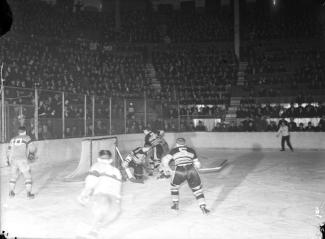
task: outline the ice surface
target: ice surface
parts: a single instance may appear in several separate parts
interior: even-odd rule
[[[305,239],[314,238],[318,231],[317,227],[321,219],[315,217],[314,209],[325,200],[325,151],[312,151],[280,152],[273,150],[238,150],[198,149],[198,154],[204,166],[213,166],[223,159],[228,159],[229,163],[221,172],[201,175],[207,203],[212,212],[209,216],[202,215],[190,190],[185,183],[180,189],[180,210],[177,214],[170,209],[171,201],[169,190],[169,180],[150,178],[143,184],[124,183],[123,191],[122,213],[115,222],[100,232],[100,238],[143,239],[151,238],[186,239],[215,238],[222,239],[251,238],[266,239],[270,238],[281,239]],[[45,164],[32,164],[32,171],[36,196],[35,200],[27,200],[24,188],[23,177],[18,181],[16,189],[17,195],[11,200],[8,195],[9,168],[1,168],[1,229],[18,238],[72,238],[87,231],[91,215],[88,208],[81,207],[76,199],[83,186],[83,182],[62,182],[63,177],[75,168],[77,162],[68,162],[64,165],[53,162],[49,162]]]

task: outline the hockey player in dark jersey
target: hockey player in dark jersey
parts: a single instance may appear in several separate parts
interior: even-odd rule
[[[148,128],[144,128],[145,140],[145,144],[150,145],[152,149],[152,150],[149,154],[151,160],[150,163],[150,168],[151,170],[149,174],[152,175],[154,170],[154,169],[158,169],[160,166],[162,157],[166,155],[168,153],[169,149],[168,143],[167,143],[163,137],[164,135],[164,131],[160,130],[161,131],[152,131]]]
[[[7,164],[11,166],[11,170],[10,189],[9,196],[14,198],[15,194],[14,190],[15,188],[16,182],[21,172],[24,175],[27,194],[27,197],[30,199],[34,198],[34,194],[31,193],[32,187],[32,181],[31,170],[28,162],[34,161],[36,156],[35,154],[37,149],[35,144],[32,142],[30,137],[26,133],[26,127],[19,127],[18,131],[19,135],[11,139],[8,147],[7,156]]]
[[[132,182],[139,183],[143,183],[144,181],[144,166],[146,162],[146,160],[147,154],[150,149],[150,145],[145,143],[144,147],[138,147],[130,152],[126,157],[123,162],[123,167],[125,168],[132,167],[134,170],[134,174],[135,180],[130,179]]]
[[[171,192],[173,204],[171,208],[175,210],[179,210],[179,188],[181,184],[186,180],[196,198],[201,209],[204,215],[209,213],[209,211],[206,207],[205,199],[203,191],[200,177],[197,170],[201,166],[196,154],[195,150],[187,146],[184,138],[178,138],[176,141],[176,147],[171,150],[162,160],[162,166],[166,174],[170,174],[172,170],[169,166],[169,162],[174,159],[175,167],[175,171],[173,174],[171,181]]]

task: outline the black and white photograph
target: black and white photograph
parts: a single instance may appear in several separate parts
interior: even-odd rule
[[[0,239],[325,239],[325,0],[0,0]]]

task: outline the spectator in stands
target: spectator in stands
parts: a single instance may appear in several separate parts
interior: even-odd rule
[[[293,116],[292,118],[291,116],[290,121],[288,124],[289,129],[292,133],[292,131],[296,131],[297,130],[297,126],[296,121],[295,123]]]
[[[207,131],[207,128],[206,127],[200,119],[198,123],[199,124],[195,127],[195,131]]]
[[[72,135],[71,128],[69,127],[67,127],[65,133],[65,137],[69,138],[70,137],[74,137],[74,135]]]
[[[257,116],[255,119],[255,127],[256,131],[261,132],[263,132],[267,130],[267,126],[268,126],[265,116]]]
[[[223,123],[222,121],[221,126],[219,130],[221,132],[228,132],[229,130],[229,125],[224,122]]]
[[[221,123],[218,122],[215,126],[212,131],[215,132],[220,132],[221,130]]]
[[[309,102],[308,105],[306,105],[304,109],[305,109],[305,114],[304,112],[305,117],[314,117],[316,115],[316,111],[314,106],[312,106]]]
[[[42,125],[42,127],[41,138],[45,140],[46,139],[52,139],[54,138],[52,134],[49,130],[47,125],[46,124]]]
[[[299,123],[299,128],[298,126],[297,131],[302,132],[306,131],[305,130],[304,125],[303,123]]]
[[[242,130],[247,132],[247,131],[249,132],[256,131],[255,128],[254,122],[251,118],[247,117],[244,121],[241,122],[243,126]]]
[[[323,122],[321,121],[320,120],[318,124],[316,128],[315,126],[315,131],[318,132],[325,132],[325,126]]]
[[[267,127],[267,131],[272,132],[274,132],[278,130],[278,128],[275,121],[270,121],[269,125]]]
[[[295,115],[295,108],[293,103],[291,103],[289,108],[285,111],[284,116],[285,117],[294,117]]]
[[[306,126],[304,131],[311,132],[315,131],[314,126],[313,126],[311,121],[309,121],[307,125],[308,126]]]

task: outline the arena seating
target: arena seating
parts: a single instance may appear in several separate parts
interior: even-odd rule
[[[318,45],[321,29],[316,20],[308,11],[301,15],[291,15],[263,16],[249,12],[241,19],[242,47],[241,61],[247,61],[244,84],[240,96],[241,100],[236,112],[239,123],[225,121],[228,109],[234,96],[233,91],[237,84],[240,61],[236,57],[233,50],[233,12],[228,10],[215,13],[172,11],[167,13],[138,10],[121,11],[121,25],[116,27],[113,13],[82,12],[71,5],[53,5],[41,2],[12,0],[12,10],[16,16],[11,33],[0,39],[0,60],[5,62],[4,76],[6,88],[5,92],[6,102],[11,105],[10,116],[13,120],[12,126],[28,122],[31,132],[35,131],[33,124],[35,105],[35,93],[34,88],[38,88],[39,139],[60,138],[57,128],[62,128],[62,107],[65,107],[65,137],[75,137],[94,134],[99,135],[108,133],[108,114],[112,115],[111,133],[134,133],[141,132],[144,126],[144,116],[143,97],[145,92],[148,102],[148,117],[147,126],[154,128],[161,128],[167,131],[197,131],[192,119],[203,118],[216,118],[222,121],[212,130],[217,131],[261,131],[278,129],[276,118],[317,118],[317,122],[312,122],[314,131],[324,130],[324,109],[323,100],[325,84],[324,74],[325,50]],[[124,114],[123,98],[133,99],[126,104],[135,104],[136,112]],[[84,95],[88,97],[86,118],[88,129],[84,129],[85,108]],[[96,109],[91,113],[91,95],[95,95]],[[109,111],[109,97],[113,97],[111,113]],[[296,120],[305,129],[309,123]],[[153,77],[156,82],[160,87],[153,87]],[[90,121],[93,112],[97,121]],[[63,102],[61,91],[65,92]],[[291,102],[295,109],[289,109]],[[157,110],[157,102],[161,105]]]

